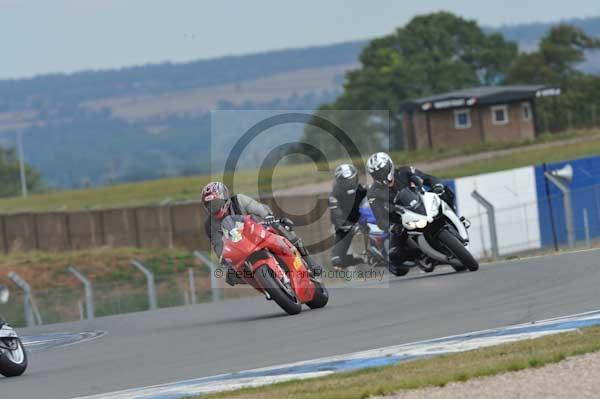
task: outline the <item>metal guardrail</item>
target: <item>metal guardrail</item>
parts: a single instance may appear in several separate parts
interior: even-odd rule
[[[90,280],[71,265],[68,269],[79,281],[83,282],[85,294],[86,314],[87,319],[94,319],[95,315],[94,297],[93,292],[93,288]]]
[[[485,199],[476,189],[470,194],[476,201],[486,208],[487,213],[489,230],[491,245],[491,250],[493,259],[496,260],[499,258],[499,249],[497,232],[496,227],[496,218],[495,209],[492,203]]]
[[[17,286],[23,290],[24,294],[24,309],[25,319],[27,327],[31,327],[36,325],[42,325],[43,323],[40,312],[37,308],[33,294],[30,286],[27,281],[26,281],[15,272],[13,271],[8,274],[9,279],[11,279]]]
[[[157,297],[155,285],[155,280],[154,275],[147,267],[137,260],[132,260],[131,264],[143,273],[146,277],[147,283],[148,301],[149,309],[153,310],[157,309]]]
[[[548,171],[544,172],[544,175],[547,180],[551,182],[562,192],[563,196],[565,219],[565,223],[567,231],[567,237],[568,245],[571,249],[575,247],[576,239],[576,233],[574,224],[573,209],[570,189],[569,184],[571,181],[573,172],[571,167],[568,163],[567,166],[560,170]]]
[[[213,302],[218,302],[221,298],[221,290],[218,284],[218,280],[215,272],[219,267],[213,263],[206,255],[199,251],[194,251],[194,255],[205,265],[210,269],[211,293]]]

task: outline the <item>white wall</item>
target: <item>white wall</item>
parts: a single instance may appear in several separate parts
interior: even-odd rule
[[[471,243],[470,248],[474,255],[479,257],[491,255],[491,249],[486,209],[471,197],[472,191],[476,190],[484,197],[493,204],[496,209],[496,225],[498,237],[500,254],[504,254],[526,250],[540,248],[541,243],[534,167],[525,167],[506,171],[461,178],[455,180],[459,213],[471,220],[472,225],[469,231]]]

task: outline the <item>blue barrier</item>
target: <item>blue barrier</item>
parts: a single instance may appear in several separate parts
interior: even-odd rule
[[[588,214],[590,237],[600,237],[600,156],[593,156],[584,158],[547,164],[547,170],[554,170],[563,168],[567,163],[573,167],[573,180],[570,185],[576,234],[576,240],[580,241],[585,240],[585,232],[583,214],[583,210],[587,208]],[[546,189],[546,180],[544,176],[544,165],[535,166],[536,186],[538,198],[538,208],[542,246],[553,246],[552,217],[553,219],[558,244],[567,244],[567,235],[564,217],[564,206],[562,194],[558,188],[548,182],[548,193]]]

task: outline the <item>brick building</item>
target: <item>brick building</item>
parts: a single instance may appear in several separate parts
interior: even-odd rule
[[[517,142],[526,139],[532,139],[537,135],[535,106],[536,98],[559,95],[561,89],[537,85],[524,85],[522,86],[508,86],[476,87],[413,100],[403,104],[403,126],[407,149],[414,150],[431,148],[468,146],[484,142],[511,141]]]

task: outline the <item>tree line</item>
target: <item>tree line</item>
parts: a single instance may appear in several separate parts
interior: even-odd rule
[[[392,149],[404,149],[401,106],[407,100],[473,86],[515,84],[544,84],[561,86],[563,93],[555,102],[543,101],[537,115],[543,130],[556,131],[566,127],[565,118],[574,127],[592,113],[587,111],[592,104],[600,104],[600,76],[582,72],[576,68],[585,58],[586,51],[600,48],[600,40],[589,36],[577,27],[567,24],[553,25],[541,40],[536,51],[528,53],[519,51],[517,43],[506,39],[500,33],[486,31],[474,21],[465,19],[448,12],[438,12],[416,17],[393,33],[371,41],[360,54],[361,68],[347,73],[343,93],[334,101],[320,107],[316,115],[327,115],[342,127],[346,126],[354,141],[362,145],[374,140],[380,144],[389,138]],[[303,138],[306,142],[315,143],[339,156],[345,155],[335,139],[318,127],[306,126]],[[370,118],[368,112],[358,113],[351,110],[387,110],[389,118]],[[573,112],[556,112],[559,109]]]

